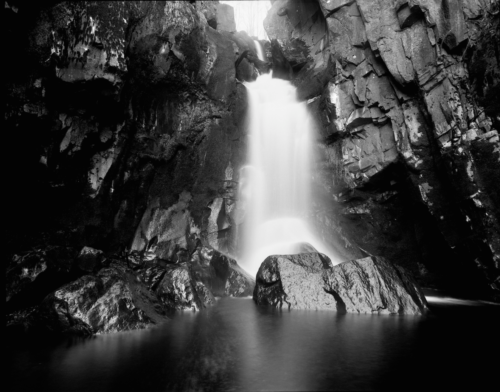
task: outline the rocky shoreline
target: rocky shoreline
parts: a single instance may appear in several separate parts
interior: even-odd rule
[[[179,260],[175,263],[136,253],[117,255],[105,255],[100,251],[85,246],[74,260],[62,259],[58,257],[63,250],[56,248],[34,251],[22,256],[15,257],[8,271],[7,287],[7,306],[11,311],[7,316],[7,328],[29,332],[40,332],[83,335],[141,329],[168,321],[172,312],[185,310],[198,311],[214,304],[216,296],[244,297],[252,294],[255,281],[240,268],[236,261],[212,249],[205,247],[196,248],[187,260]],[[59,287],[54,287],[64,280],[68,282]],[[75,280],[69,281],[76,276],[80,276]]]

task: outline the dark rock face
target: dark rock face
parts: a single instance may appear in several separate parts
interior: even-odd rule
[[[88,247],[84,247],[80,252],[77,260],[77,264],[79,268],[83,271],[91,273],[100,269],[102,260],[103,252],[99,250]]]
[[[499,172],[498,137],[499,122],[498,97],[499,63],[498,4],[467,0],[454,2],[369,0],[312,2],[298,0],[275,2],[266,19],[265,27],[271,40],[275,40],[289,64],[305,64],[301,67],[294,66],[290,79],[298,88],[298,97],[306,99],[318,122],[317,172],[315,176],[317,201],[316,225],[324,238],[347,259],[373,255],[383,256],[411,270],[425,285],[443,285],[459,291],[470,288],[468,294],[500,299],[500,280],[499,253],[500,229],[494,184],[490,180]],[[491,170],[482,165],[485,160],[491,163]]]
[[[215,295],[237,297],[250,295],[254,287],[255,281],[237,265],[236,261],[211,248],[199,246],[190,257],[182,248],[177,253],[176,263],[168,262],[150,254],[140,254],[136,252],[106,255],[100,250],[84,247],[80,253],[73,252],[73,259],[64,259],[66,254],[57,249],[38,250],[14,259],[12,268],[7,276],[7,327],[29,332],[85,335],[146,328],[167,321],[169,313],[186,310],[197,311],[215,304]],[[60,272],[61,264],[65,266],[63,281],[45,278]]]
[[[120,252],[132,244],[130,266],[138,269],[145,252],[174,263],[180,247],[191,253],[197,240],[229,254],[236,254],[237,228],[235,204],[239,171],[245,156],[245,136],[246,94],[244,86],[236,83],[237,71],[242,80],[251,80],[268,64],[257,59],[253,41],[246,33],[223,27],[231,22],[231,7],[203,1],[187,2],[69,3],[28,8],[21,5],[14,11],[7,9],[11,16],[7,28],[11,35],[19,38],[11,45],[15,60],[10,66],[11,78],[7,87],[10,99],[6,113],[6,127],[12,130],[10,144],[24,147],[12,156],[13,165],[19,170],[8,174],[14,190],[8,202],[22,212],[8,221],[9,258],[41,242],[78,249],[87,246],[109,252]],[[28,228],[18,223],[27,219],[35,223]],[[244,54],[244,59],[237,68],[235,63]]]
[[[133,272],[122,265],[113,264],[108,268],[104,268],[96,275],[86,275],[60,288],[45,298],[36,311],[26,321],[31,329],[35,327],[40,331],[44,331],[56,333],[76,333],[81,334],[111,332],[143,328],[166,321],[167,317],[158,302],[145,286],[137,282]]]
[[[77,254],[72,248],[56,247],[52,246],[47,248],[40,248],[30,251],[23,255],[14,255],[11,262],[6,270],[6,302],[7,310],[10,311],[20,307],[25,307],[33,305],[47,294],[56,289],[61,285],[70,281],[81,275],[81,271],[72,263]]]
[[[394,265],[383,258],[368,257],[361,259],[342,263],[325,272],[325,289],[333,295],[337,301],[337,309],[351,313],[388,313],[411,314],[421,314],[427,312],[427,302],[418,284],[403,268]]]
[[[257,275],[257,281],[253,296],[256,303],[260,305],[268,305],[280,308],[288,306],[288,309],[321,309],[352,313],[382,313],[421,314],[427,312],[427,302],[418,284],[403,268],[394,265],[382,258],[367,258],[346,262],[333,266],[327,256],[317,253],[301,253],[303,254],[269,256],[262,264]]]
[[[197,293],[196,285],[193,281],[187,267],[172,267],[167,268],[164,278],[159,283],[156,292],[161,303],[167,308],[174,310],[198,310],[203,307]]]
[[[203,247],[197,249],[192,256],[191,261],[193,274],[196,279],[204,284],[213,295],[218,296],[223,296],[242,297],[251,295],[255,285],[255,280],[239,266],[235,260],[228,257],[213,249]]]

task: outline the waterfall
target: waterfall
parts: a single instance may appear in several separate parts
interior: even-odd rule
[[[241,169],[240,178],[240,197],[245,207],[245,219],[241,262],[246,270],[255,275],[263,260],[268,256],[274,254],[292,254],[300,252],[300,243],[307,242],[321,252],[329,254],[328,250],[315,236],[309,227],[311,178],[311,140],[313,125],[311,117],[304,102],[298,102],[295,88],[287,81],[273,78],[268,74],[258,76],[256,82],[246,83],[249,99],[250,122],[249,127],[249,164]]]
[[[255,43],[256,50],[259,60],[264,61],[265,61],[264,55],[263,52],[262,47],[259,41],[255,40],[254,41],[254,45]]]

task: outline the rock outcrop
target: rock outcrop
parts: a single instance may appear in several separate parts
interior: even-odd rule
[[[269,38],[279,44],[282,55],[294,68],[289,77],[298,88],[299,97],[306,99],[318,122],[319,129],[317,153],[319,170],[315,177],[318,193],[316,223],[324,238],[349,259],[370,255],[382,255],[410,269],[427,285],[442,284],[461,290],[466,286],[473,289],[468,293],[500,299],[500,230],[497,189],[500,159],[498,135],[500,116],[498,104],[499,60],[499,11],[497,2],[468,0],[454,2],[369,0],[341,1],[274,1],[265,23]]]
[[[245,130],[246,96],[245,87],[236,81],[256,79],[259,67],[269,67],[258,59],[253,41],[245,32],[235,32],[232,7],[211,2],[191,2],[63,3],[5,8],[9,14],[7,30],[14,39],[8,45],[14,56],[8,70],[12,76],[6,86],[9,99],[5,115],[5,125],[10,131],[8,144],[21,147],[9,158],[16,170],[9,171],[7,182],[11,183],[13,191],[7,203],[19,213],[8,217],[7,259],[41,244],[78,249],[87,246],[113,253],[132,247],[136,254],[153,254],[160,259],[175,263],[182,248],[190,255],[194,250],[197,241],[228,254],[235,254],[239,221],[235,204],[239,172],[245,157]],[[93,259],[82,255],[81,264],[87,273],[91,272]],[[130,253],[130,263],[138,269],[137,260]],[[28,228],[20,222],[32,221]],[[60,281],[59,285],[77,277]]]
[[[332,294],[337,301],[337,310],[352,313],[378,313],[421,314],[427,312],[427,302],[423,293],[413,277],[406,272],[402,267],[396,266],[381,257],[367,257],[367,258],[345,262],[335,266],[331,270],[325,271],[325,290]]]
[[[205,247],[201,247],[194,252],[191,258],[191,263],[193,274],[196,280],[203,283],[214,296],[225,296],[242,297],[251,295],[256,281],[245,271],[239,266],[235,260],[230,258],[215,250]]]
[[[211,248],[199,246],[190,257],[177,259],[175,263],[159,259],[153,254],[126,253],[105,255],[102,251],[85,247],[78,253],[73,251],[73,258],[67,258],[67,253],[56,253],[54,249],[40,250],[15,258],[6,282],[7,306],[7,327],[29,332],[86,335],[146,328],[168,321],[171,312],[187,310],[197,311],[213,305],[217,296],[241,297],[251,295],[255,281],[232,259]],[[61,278],[60,264],[66,267]],[[59,272],[59,280],[50,277]]]
[[[328,257],[319,253],[303,253],[294,255],[276,255],[267,257],[261,265],[257,274],[256,283],[253,295],[254,301],[260,305],[270,305],[277,308],[300,309],[334,310],[336,306],[335,298],[324,290],[323,277],[324,271],[332,268],[332,264]]]
[[[255,302],[260,305],[269,305],[277,308],[300,309],[334,310],[344,313],[367,313],[422,314],[427,311],[427,302],[418,284],[403,268],[394,265],[382,258],[371,257],[346,262],[333,266],[327,256],[315,252],[293,255],[277,255],[266,258],[259,269],[253,297]]]

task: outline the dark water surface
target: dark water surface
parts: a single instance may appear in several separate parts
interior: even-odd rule
[[[7,336],[6,373],[9,390],[60,391],[236,390],[299,391],[307,390],[436,389],[493,389],[500,385],[500,306],[460,300],[431,298],[432,313],[428,316],[342,315],[325,311],[280,311],[256,306],[250,298],[240,299],[220,299],[214,308],[197,313],[181,313],[167,324],[150,330],[103,335],[88,339],[30,339]]]

